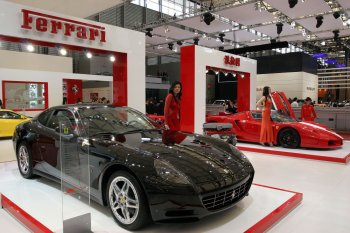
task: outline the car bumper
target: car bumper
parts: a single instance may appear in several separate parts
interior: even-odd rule
[[[149,193],[149,204],[152,217],[155,222],[183,222],[196,221],[204,217],[230,208],[233,206],[246,196],[247,196],[251,186],[254,174],[253,173],[240,182],[234,185],[203,194],[179,195],[174,195],[167,193]]]
[[[315,143],[304,142],[301,143],[301,147],[311,148],[326,149],[333,149],[337,148],[342,147],[343,143],[343,139],[339,139],[333,138],[335,139],[320,139],[314,142]]]

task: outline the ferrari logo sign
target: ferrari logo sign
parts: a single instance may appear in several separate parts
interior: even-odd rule
[[[227,54],[224,58],[224,63],[225,65],[229,65],[240,66],[240,58],[235,58],[232,56],[228,56]]]

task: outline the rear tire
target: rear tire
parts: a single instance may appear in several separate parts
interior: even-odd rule
[[[280,131],[278,135],[278,141],[281,146],[287,148],[298,148],[300,145],[300,138],[299,134],[295,129],[291,128],[285,128]]]
[[[24,178],[29,179],[33,178],[34,177],[33,170],[33,164],[31,152],[26,142],[21,142],[18,147],[17,152],[17,157],[18,167],[21,174]]]
[[[109,179],[106,191],[106,198],[111,212],[113,217],[118,224],[122,227],[128,230],[136,230],[141,228],[147,225],[151,222],[151,219],[147,200],[143,190],[134,176],[125,171],[117,171]]]

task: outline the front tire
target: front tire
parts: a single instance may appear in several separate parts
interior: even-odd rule
[[[29,179],[33,178],[34,177],[33,170],[33,165],[32,156],[28,146],[27,143],[23,142],[21,142],[18,147],[17,152],[17,157],[18,167],[21,174],[24,178]]]
[[[286,128],[281,130],[278,137],[278,141],[281,146],[287,148],[298,148],[300,144],[300,137],[298,133],[295,129],[290,128]]]
[[[106,191],[106,195],[109,207],[115,221],[122,227],[128,230],[136,230],[141,228],[148,224],[151,220],[148,206],[145,194],[134,176],[125,171],[116,171],[110,178],[107,187]]]

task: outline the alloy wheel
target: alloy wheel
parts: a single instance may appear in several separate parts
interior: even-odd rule
[[[122,176],[117,176],[111,183],[109,190],[109,201],[111,209],[116,218],[122,223],[128,225],[133,223],[136,219],[138,215],[140,206],[138,194],[132,182],[128,179]]]
[[[19,149],[19,156],[18,154],[19,159],[19,163],[21,171],[23,174],[27,174],[29,170],[29,155],[28,150],[26,146],[22,145]]]

